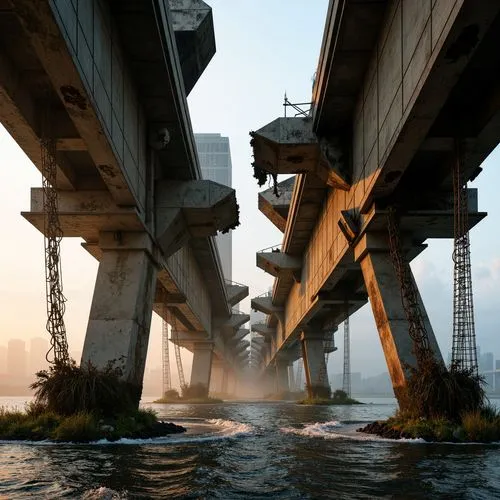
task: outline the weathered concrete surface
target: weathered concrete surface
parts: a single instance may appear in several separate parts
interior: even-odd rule
[[[192,386],[200,384],[207,388],[207,393],[209,392],[213,355],[213,342],[195,342],[194,344],[192,368],[190,381],[190,385]]]
[[[301,259],[282,252],[274,252],[257,252],[256,259],[257,266],[273,276],[278,277],[285,274],[293,276],[298,281],[300,281],[300,272],[302,267],[302,263]]]
[[[374,243],[367,243],[366,236],[357,249],[356,255],[360,263],[374,316],[395,394],[401,404],[403,403],[405,390],[409,373],[407,367],[416,367],[416,361],[412,341],[409,335],[409,324],[402,304],[400,284],[387,246],[387,237],[383,235],[373,235]],[[442,357],[435,336],[417,287],[418,300],[424,324],[429,340],[430,347],[437,361],[443,363]]]
[[[287,392],[290,390],[288,369],[289,365],[288,361],[276,359],[276,392],[279,393]]]
[[[218,231],[226,232],[239,224],[238,208],[234,189],[208,180],[196,180],[194,181],[161,181],[156,183],[155,200],[156,238],[165,255],[169,256],[183,246],[192,238],[204,238],[216,235]]]
[[[277,188],[279,196],[276,195],[274,187],[259,192],[258,197],[258,208],[280,231],[285,232],[286,224],[292,196],[293,188],[295,181],[295,175],[283,181],[278,183]]]
[[[348,190],[349,184],[345,177],[346,166],[345,164],[346,158],[338,142],[325,139],[321,145],[312,129],[312,117],[281,117],[266,125],[257,131],[251,134],[256,166],[272,174],[302,174],[307,173],[315,175],[327,186]]]
[[[136,387],[138,399],[140,398],[147,351],[157,270],[151,254],[152,243],[147,235],[139,233],[127,233],[121,243],[105,236],[102,243],[103,255],[99,266],[82,356],[82,362],[89,362],[103,370],[111,361],[116,368],[121,369],[124,379]]]
[[[251,299],[251,308],[258,311],[262,312],[265,314],[269,315],[277,313],[283,313],[283,307],[273,305],[271,296],[259,296]]]
[[[203,0],[169,0],[169,6],[181,65],[185,91],[188,95],[216,52],[212,10]]]
[[[324,335],[319,333],[305,330],[301,336],[302,355],[308,394],[308,398],[324,397],[330,390],[325,362],[324,345]]]
[[[249,290],[248,286],[241,284],[233,282],[226,282],[226,291],[228,299],[228,303],[232,306],[234,306],[248,296]]]

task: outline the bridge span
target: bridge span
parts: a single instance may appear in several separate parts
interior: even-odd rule
[[[101,368],[111,362],[122,370],[123,377],[141,392],[151,318],[153,309],[173,326],[172,339],[194,352],[191,382],[209,386],[212,364],[227,374],[237,373],[247,364],[246,344],[242,343],[239,328],[249,317],[231,309],[248,294],[247,286],[225,282],[214,237],[218,231],[229,231],[238,225],[238,210],[234,189],[201,178],[186,98],[214,54],[215,42],[211,9],[202,0],[165,1],[75,0],[0,0],[0,121],[40,171],[45,161],[55,162],[61,236],[83,238],[83,247],[99,261],[99,266],[82,358]],[[22,215],[44,234],[47,226],[42,188],[31,189],[31,208]]]
[[[479,175],[481,163],[500,141],[500,52],[500,3],[495,1],[451,0],[424,1],[402,0],[384,1],[330,0],[310,112],[294,117],[281,117],[251,133],[256,175],[295,174],[277,185],[278,197],[272,188],[259,193],[259,209],[284,233],[281,246],[257,252],[257,265],[275,278],[271,296],[251,299],[252,307],[267,314],[267,322],[252,326],[265,339],[253,348],[263,372],[275,378],[279,390],[288,390],[288,364],[303,356],[309,395],[316,396],[329,391],[324,352],[335,349],[331,339],[339,324],[369,300],[396,395],[401,398],[407,382],[408,366],[416,365],[407,317],[402,302],[402,286],[390,254],[391,238],[399,239],[404,260],[410,261],[426,248],[428,238],[454,238],[453,168],[459,161],[467,182]],[[468,189],[469,230],[487,215],[478,209],[477,190]],[[416,298],[435,358],[443,361],[417,288]],[[398,234],[389,234],[390,216],[398,220]]]

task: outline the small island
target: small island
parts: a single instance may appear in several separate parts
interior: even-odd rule
[[[298,401],[298,404],[309,405],[349,405],[364,404],[350,397],[345,391],[341,390],[337,390],[329,397],[323,397],[309,398]]]
[[[500,441],[500,412],[489,404],[483,388],[484,379],[473,370],[462,368],[458,365],[453,365],[448,369],[429,356],[423,359],[419,367],[410,369],[411,374],[404,392],[399,395],[400,408],[394,416],[384,421],[376,421],[356,430],[390,439],[422,439],[428,442],[445,442],[460,443],[475,442],[488,443]]]
[[[31,387],[35,392],[35,398],[23,411],[0,408],[0,440],[50,441],[63,442],[86,443],[101,440],[116,441],[123,438],[138,439],[160,437],[187,431],[184,427],[158,420],[156,413],[149,409],[138,409],[138,399],[135,393],[127,383],[120,379],[120,374],[118,370],[110,368],[100,371],[89,363],[81,367],[76,366],[76,362],[72,361],[68,364],[56,363],[47,370],[36,373],[37,380]]]

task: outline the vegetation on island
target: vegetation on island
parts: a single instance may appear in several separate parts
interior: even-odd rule
[[[399,395],[401,409],[394,416],[385,421],[377,421],[357,430],[389,438],[397,439],[404,438],[420,438],[428,441],[445,442],[491,442],[500,440],[500,412],[488,405],[483,387],[484,379],[469,369],[452,366],[449,370],[429,356],[418,370],[412,368],[405,394]]]
[[[113,441],[123,438],[153,438],[186,431],[183,427],[160,421],[152,410],[138,409],[136,389],[122,380],[120,370],[109,367],[104,370],[99,370],[89,363],[79,367],[72,360],[69,364],[56,363],[48,369],[36,373],[37,379],[31,387],[35,392],[35,400],[27,405],[24,411],[0,409],[0,440],[50,440],[68,442],[87,442],[103,439]]]
[[[337,390],[329,397],[324,397],[324,395],[320,395],[316,397],[308,398],[298,401],[298,404],[309,405],[345,405],[364,404],[350,397],[345,391],[341,390]]]
[[[183,386],[181,389],[181,395],[176,389],[171,389],[165,392],[162,398],[156,400],[152,403],[161,404],[210,404],[223,403],[222,399],[215,398],[208,395],[208,389],[203,383],[199,383],[188,386]]]

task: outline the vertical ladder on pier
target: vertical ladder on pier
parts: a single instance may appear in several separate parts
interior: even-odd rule
[[[350,334],[349,319],[349,315],[347,315],[344,324],[344,353],[343,376],[343,382],[342,389],[350,398],[351,394],[351,380],[350,357]]]

